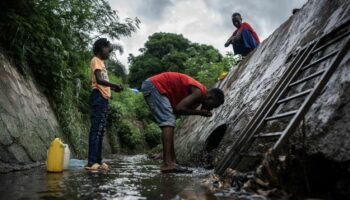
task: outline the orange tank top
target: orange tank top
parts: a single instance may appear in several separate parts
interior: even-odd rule
[[[91,61],[91,70],[92,88],[94,89],[98,89],[103,96],[104,98],[108,100],[111,96],[111,94],[110,87],[99,85],[96,80],[95,73],[94,73],[97,69],[101,70],[101,75],[104,80],[109,81],[108,74],[103,61],[97,57],[93,57],[93,58]]]

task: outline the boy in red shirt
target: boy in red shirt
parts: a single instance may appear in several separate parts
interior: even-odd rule
[[[173,138],[176,121],[175,115],[199,115],[207,117],[211,117],[212,115],[211,110],[218,107],[224,103],[224,94],[220,89],[214,88],[208,91],[206,89],[202,84],[190,77],[184,74],[173,72],[165,72],[151,77],[143,82],[141,90],[148,105],[153,115],[162,131],[163,155],[163,162],[160,168],[163,173],[191,173],[192,171],[176,165],[176,161],[174,149],[174,142]],[[201,109],[199,110],[195,109],[201,105]]]
[[[260,43],[259,37],[255,31],[248,23],[244,22],[242,24],[242,19],[240,14],[238,13],[233,13],[232,16],[232,21],[233,25],[237,28],[232,35],[226,42],[224,46],[227,47],[231,44],[232,44],[235,54],[239,54],[243,56],[245,56],[248,54],[257,47]]]

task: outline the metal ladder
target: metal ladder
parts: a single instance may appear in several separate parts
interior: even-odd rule
[[[299,50],[297,54],[274,88],[249,122],[242,131],[241,137],[235,142],[228,154],[224,157],[214,171],[221,176],[229,166],[235,170],[244,158],[251,157],[255,158],[255,165],[260,163],[265,152],[270,148],[274,154],[278,154],[288,139],[295,131],[299,124],[322,90],[350,48],[350,41],[349,37],[350,31],[350,20],[317,39],[305,47]],[[263,129],[269,126],[274,122],[281,125],[278,121],[282,121],[286,125],[281,131],[265,132]],[[262,144],[264,152],[252,152],[256,146],[257,140],[267,141],[267,147]],[[288,110],[288,104],[292,101],[297,101],[298,109]],[[329,52],[329,47],[335,45],[342,46],[335,50]],[[326,69],[320,69],[324,63],[332,61],[330,65],[326,65]],[[309,89],[305,89],[308,85]]]

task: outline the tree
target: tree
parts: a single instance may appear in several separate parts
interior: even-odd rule
[[[118,39],[122,36],[129,36],[138,28],[139,20],[127,18],[123,22],[119,17],[117,11],[112,10],[110,6],[106,0],[85,0],[81,1],[69,0],[48,0],[44,1],[40,0],[7,0],[1,1],[0,26],[1,31],[0,36],[0,42],[7,52],[12,55],[24,75],[30,68],[39,80],[38,82],[47,89],[52,90],[58,90],[64,86],[66,80],[75,80],[71,77],[72,71],[80,71],[76,68],[81,66],[81,60],[86,61],[86,52],[90,52],[90,45],[98,37],[102,36],[111,38],[112,40]]]
[[[215,49],[211,46],[207,45],[194,43],[191,47],[187,49],[187,53],[189,58],[187,59],[185,64],[187,67],[185,71],[185,73],[190,75],[195,77],[198,72],[207,70],[212,67],[211,66],[212,64],[220,62],[222,59],[222,55]]]
[[[124,65],[118,60],[112,58],[106,61],[106,66],[107,70],[116,76],[121,78],[123,82],[126,82],[127,76],[126,69]]]
[[[190,41],[182,36],[177,34],[171,33],[154,33],[154,34],[150,36],[148,41],[145,44],[146,53],[150,54],[160,59],[161,59],[168,54],[172,52],[178,51],[180,52],[184,51],[189,47],[190,43]]]
[[[207,87],[211,87],[217,79],[217,76],[225,69],[230,68],[233,64],[228,63],[219,52],[219,51],[212,46],[203,44],[193,43],[181,35],[170,33],[155,33],[149,37],[148,41],[145,43],[145,47],[140,49],[141,55],[137,56],[129,55],[129,61],[130,65],[129,84],[132,86],[140,87],[142,81],[153,75],[168,71],[184,73],[189,75],[204,83]]]
[[[130,73],[128,77],[128,80],[131,87],[133,87],[140,88],[142,81],[153,75],[160,73],[164,71],[164,66],[159,58],[156,57],[148,54],[144,54],[146,55],[142,55],[134,57],[131,62]]]
[[[129,36],[136,31],[140,22],[137,18],[133,19],[127,18],[123,20],[119,18],[117,11],[113,10],[106,0],[1,0],[0,5],[1,9],[0,16],[0,45],[13,59],[22,75],[34,74],[37,83],[41,85],[55,110],[63,130],[72,144],[74,152],[80,155],[85,155],[87,136],[86,123],[89,112],[89,94],[91,89],[90,80],[89,62],[92,56],[91,45],[98,37],[107,37],[113,40],[118,40],[123,36]],[[117,49],[122,50],[121,46],[115,45]],[[75,95],[78,89],[80,95]]]
[[[140,87],[143,80],[147,79],[149,77],[162,72],[171,70],[176,71],[182,72],[184,67],[183,63],[186,59],[186,55],[184,53],[190,45],[190,41],[182,36],[177,34],[171,33],[155,33],[150,36],[144,47],[139,50],[142,54],[138,56],[129,55],[129,59],[130,67],[129,84],[134,87]]]

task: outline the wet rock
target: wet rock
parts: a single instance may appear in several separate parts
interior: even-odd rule
[[[30,163],[30,159],[29,157],[23,148],[23,147],[15,143],[11,145],[7,148],[7,149],[9,153],[10,153],[15,157],[17,162],[20,163]]]
[[[1,120],[0,123],[0,131],[1,129],[0,136],[0,143],[4,145],[8,145],[12,143],[13,141],[5,125]]]
[[[285,156],[279,157],[274,156],[271,152],[267,152],[264,157],[262,164],[254,171],[245,173],[234,170],[229,167],[221,177],[215,174],[211,174],[208,178],[203,180],[202,185],[207,188],[211,191],[220,194],[220,196],[230,197],[234,197],[238,199],[288,199],[292,196],[289,194],[281,187],[282,181],[280,180],[281,174],[285,173],[285,169],[286,167],[285,163],[287,160]]]

